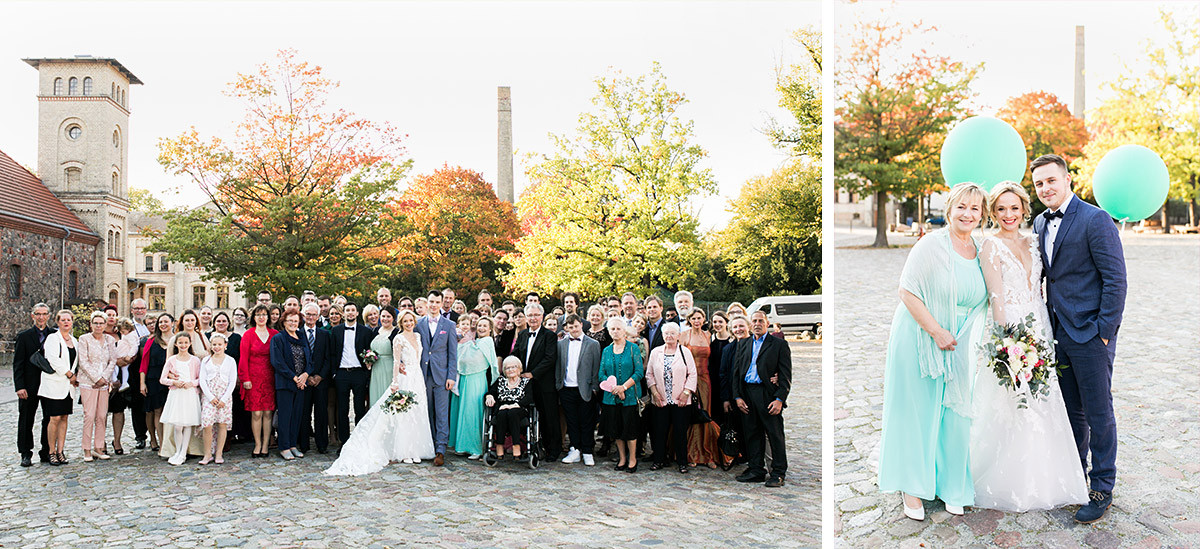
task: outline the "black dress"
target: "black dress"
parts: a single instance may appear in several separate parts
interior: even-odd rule
[[[164,407],[169,389],[159,381],[167,358],[167,351],[154,340],[149,346],[149,355],[146,376],[147,393],[144,400],[144,412],[150,412]]]
[[[731,335],[728,340],[719,339],[714,335],[710,347],[710,355],[708,361],[709,376],[711,393],[710,398],[711,408],[710,417],[720,425],[725,418],[725,415],[721,393],[721,374],[722,354],[724,347],[736,339]]]

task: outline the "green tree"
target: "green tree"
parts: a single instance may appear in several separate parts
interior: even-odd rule
[[[254,74],[240,74],[225,93],[245,103],[245,114],[232,140],[202,139],[194,127],[176,138],[159,140],[159,161],[169,173],[187,175],[210,199],[205,207],[167,212],[168,228],[157,238],[152,249],[169,253],[173,259],[206,268],[208,278],[233,281],[240,290],[267,289],[279,295],[314,288],[355,293],[383,267],[369,258],[369,252],[395,238],[395,232],[407,226],[402,220],[389,219],[385,206],[389,195],[411,163],[401,159],[400,139],[392,128],[365,120],[326,103],[337,84],[323,77],[321,69],[296,59],[294,50],[283,50],[275,64],[262,64]]]
[[[130,187],[128,195],[131,205],[131,209],[148,214],[159,215],[166,211],[166,208],[161,200],[148,190]]]
[[[1091,181],[1096,166],[1108,151],[1125,144],[1140,144],[1157,152],[1167,165],[1171,180],[1168,199],[1187,201],[1190,224],[1196,225],[1196,201],[1200,196],[1200,14],[1194,9],[1173,11],[1161,10],[1160,17],[1164,32],[1162,43],[1148,43],[1146,52],[1148,61],[1142,74],[1132,69],[1106,86],[1114,93],[1089,115],[1088,124],[1094,136],[1084,149],[1084,156],[1075,163],[1079,170],[1076,192],[1085,197],[1091,197]],[[1169,228],[1166,208],[1162,208],[1161,218],[1164,228]]]
[[[794,123],[781,123],[773,118],[769,121],[766,131],[767,135],[777,147],[788,149],[795,156],[809,156],[819,159],[821,155],[822,115],[822,90],[821,83],[822,65],[821,32],[809,28],[796,30],[793,37],[802,50],[800,63],[777,70],[776,87],[779,94],[779,106],[787,110],[793,117]]]
[[[580,115],[577,131],[573,136],[550,135],[554,152],[530,158],[532,165],[526,170],[532,185],[521,196],[517,209],[525,235],[516,244],[517,252],[507,257],[512,269],[504,279],[510,291],[570,289],[591,297],[627,290],[644,292],[660,286],[675,287],[702,257],[697,229],[698,223],[689,203],[692,198],[715,192],[716,185],[708,169],[699,167],[706,152],[692,141],[692,122],[679,119],[678,110],[686,101],[683,94],[670,90],[657,62],[649,74],[633,78],[614,73],[596,80],[598,91],[592,100],[594,110]]]
[[[945,56],[930,53],[911,44],[932,29],[920,23],[900,24],[883,21],[868,21],[857,24],[849,36],[851,41],[845,58],[840,58],[835,78],[839,92],[835,123],[835,174],[837,186],[857,195],[874,195],[876,208],[876,236],[873,246],[887,247],[886,207],[889,197],[922,196],[943,187],[938,162],[939,151],[949,125],[968,114],[967,103],[973,95],[969,87],[983,65],[968,65]]]

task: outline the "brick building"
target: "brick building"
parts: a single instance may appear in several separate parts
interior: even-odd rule
[[[0,262],[4,293],[0,302],[0,353],[9,351],[17,333],[29,326],[29,310],[36,302],[45,301],[55,310],[65,305],[80,303],[94,297],[96,253],[101,241],[100,237],[48,189],[39,178],[0,150]]]

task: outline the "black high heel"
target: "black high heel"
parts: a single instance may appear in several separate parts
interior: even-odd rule
[[[624,471],[631,474],[637,472],[638,464],[635,463],[632,467],[627,467]]]

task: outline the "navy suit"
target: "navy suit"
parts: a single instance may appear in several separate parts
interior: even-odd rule
[[[436,454],[443,454],[448,444],[449,426],[450,393],[446,388],[446,380],[458,381],[457,358],[458,337],[455,323],[443,314],[438,319],[433,335],[430,334],[429,317],[422,317],[417,323],[415,330],[420,335],[422,348],[420,363],[426,386],[430,421]]]
[[[323,453],[328,446],[329,433],[328,428],[328,389],[332,383],[331,375],[332,371],[330,355],[331,343],[331,335],[329,331],[315,326],[311,365],[309,369],[309,377],[320,376],[321,382],[314,386],[310,386],[304,391],[303,410],[299,448],[303,452],[308,452],[310,438],[315,435],[317,449]],[[305,340],[308,341],[308,327],[303,325],[300,329]]]
[[[286,332],[282,331],[272,336],[269,344],[270,361],[275,373],[275,385],[278,426],[277,433],[278,447],[281,451],[298,447],[298,441],[301,431],[304,391],[297,386],[294,378],[300,375],[293,370],[293,344]],[[303,333],[297,333],[303,353],[303,363],[301,372],[311,374],[313,368],[312,351],[308,346]]]
[[[1087,474],[1088,452],[1092,454],[1092,468],[1089,475],[1092,490],[1111,492],[1115,483],[1115,462],[1117,439],[1111,392],[1111,382],[1117,335],[1121,322],[1127,288],[1125,262],[1118,232],[1110,216],[1102,210],[1071,195],[1053,243],[1052,258],[1046,254],[1047,219],[1041,215],[1034,221],[1034,228],[1039,237],[1047,297],[1047,305],[1057,342],[1056,353],[1060,364],[1071,366],[1060,376],[1060,384],[1083,468]]]
[[[369,377],[369,371],[362,362],[361,354],[368,348],[375,334],[371,328],[358,322],[353,329],[354,352],[358,367],[342,368],[340,364],[343,356],[346,333],[349,329],[344,323],[332,328],[330,339],[329,364],[337,395],[337,434],[343,445],[350,437],[349,413],[352,392],[356,425],[366,415]]]

